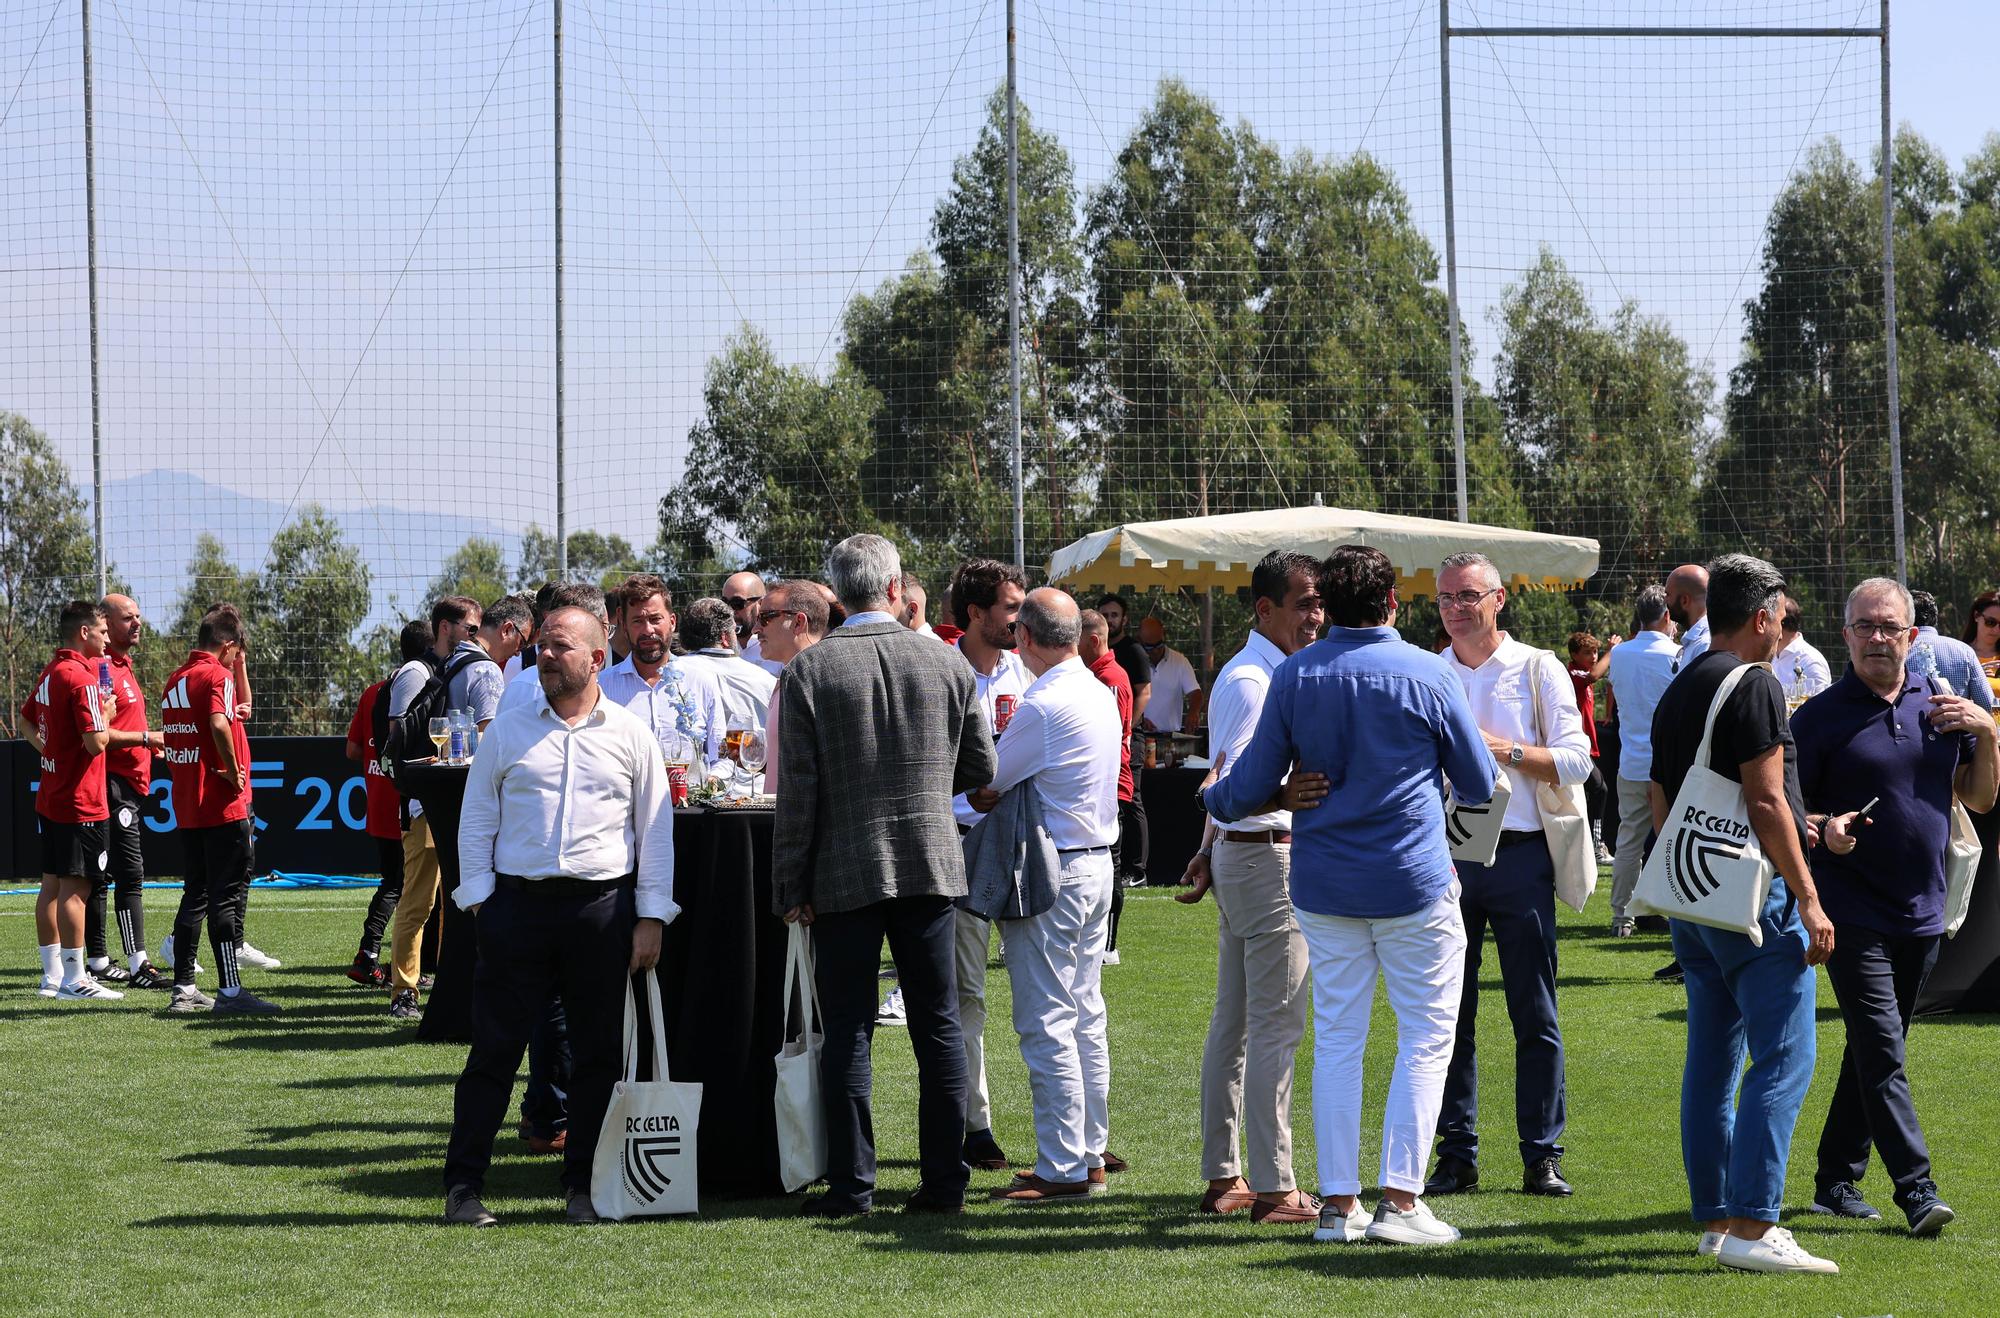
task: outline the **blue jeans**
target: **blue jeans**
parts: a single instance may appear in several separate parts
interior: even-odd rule
[[[1814,972],[1804,959],[1809,941],[1783,878],[1776,878],[1761,917],[1763,946],[1754,946],[1746,935],[1672,919],[1673,949],[1684,971],[1688,1005],[1687,1046],[1681,1101],[1682,1144],[1694,1220],[1704,1222],[1731,1216],[1776,1223],[1779,1218],[1791,1140],[1813,1073],[1816,1049]]]

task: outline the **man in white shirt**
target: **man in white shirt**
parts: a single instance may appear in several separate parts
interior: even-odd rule
[[[1680,644],[1675,671],[1683,671],[1709,648],[1709,627],[1707,619],[1708,574],[1705,567],[1697,564],[1685,564],[1676,568],[1667,579],[1665,591],[1669,614],[1680,633]]]
[[[1034,679],[1017,652],[1017,619],[1026,594],[1025,576],[1020,568],[991,559],[974,559],[960,565],[949,591],[958,624],[963,630],[956,646],[973,670],[977,698],[997,736],[1002,728],[1001,705],[1006,701],[1009,717]],[[961,907],[956,916],[956,970],[959,1012],[967,1065],[966,1132],[963,1155],[968,1165],[979,1170],[1003,1170],[1011,1165],[992,1133],[992,1108],[986,1073],[983,1032],[986,1020],[985,985],[993,923]],[[962,835],[981,817],[962,794],[953,800],[953,812]]]
[[[1802,608],[1798,599],[1786,594],[1781,628],[1787,643],[1772,663],[1773,672],[1789,698],[1796,696],[1810,697],[1832,686],[1830,666],[1822,653],[1804,638],[1802,630]]]
[[[763,580],[756,572],[742,571],[725,578],[720,596],[729,607],[734,617],[738,651],[743,659],[755,664],[774,677],[782,670],[783,664],[774,656],[767,656],[763,653],[757,620],[768,590]]]
[[[600,684],[606,695],[638,716],[657,738],[676,732],[690,739],[711,763],[719,759],[728,721],[717,681],[707,674],[687,671],[670,655],[669,638],[677,626],[666,584],[655,574],[632,574],[618,591],[625,633],[631,648],[626,658],[603,673]]]
[[[1632,638],[1612,648],[1607,676],[1618,709],[1619,761],[1616,769],[1619,825],[1614,859],[1611,904],[1613,937],[1630,937],[1634,931],[1634,921],[1626,912],[1642,868],[1650,824],[1649,784],[1652,765],[1651,727],[1658,702],[1675,676],[1674,665],[1678,651],[1664,587],[1650,584],[1639,591],[1635,604]]]
[[[1153,678],[1147,706],[1143,711],[1135,711],[1141,729],[1151,732],[1175,733],[1199,724],[1202,704],[1200,685],[1192,664],[1185,655],[1166,644],[1164,627],[1158,618],[1149,616],[1141,621],[1138,629],[1140,641],[1152,666]]]
[[[926,618],[927,594],[921,581],[912,573],[905,572],[903,580],[904,604],[899,620],[909,629],[923,635],[934,635],[933,630]]]
[[[1002,923],[1012,988],[1013,1019],[1030,1075],[1038,1150],[1034,1170],[1020,1173],[994,1197],[1024,1206],[1069,1201],[1103,1190],[1108,1124],[1109,1060],[1100,972],[1106,946],[1113,881],[1110,846],[1116,838],[1120,723],[1114,696],[1077,657],[1082,618],[1073,598],[1046,587],[1027,594],[1018,618],[1019,649],[1035,681],[1024,694],[997,746],[998,764],[993,783],[969,797],[974,810],[991,811],[1002,793],[1032,778],[1061,864],[1055,904],[1039,915]]]
[[[1438,573],[1438,603],[1451,644],[1443,656],[1459,680],[1488,747],[1505,770],[1511,792],[1493,864],[1457,861],[1467,945],[1457,1033],[1440,1111],[1438,1161],[1424,1194],[1449,1194],[1471,1189],[1478,1183],[1476,1027],[1478,986],[1484,929],[1491,925],[1515,1041],[1515,1107],[1525,1193],[1560,1196],[1572,1193],[1560,1167],[1566,1111],[1563,1050],[1556,1009],[1557,955],[1553,864],[1535,791],[1536,784],[1581,785],[1590,775],[1589,741],[1565,665],[1552,655],[1517,642],[1496,625],[1507,596],[1495,565],[1483,554],[1460,553],[1443,560]]]
[[[546,619],[538,662],[544,696],[533,705],[498,718],[482,739],[468,774],[459,835],[462,877],[453,899],[477,919],[482,954],[473,981],[473,1043],[455,1090],[453,1126],[444,1168],[446,1222],[481,1227],[498,1225],[479,1197],[528,1038],[558,991],[567,1010],[573,1064],[568,1100],[570,1123],[561,1178],[570,1222],[596,1222],[590,1199],[591,1170],[600,1128],[621,1063],[623,1013],[629,975],[657,964],[664,926],[679,913],[673,897],[673,817],[663,764],[652,732],[602,693],[595,677],[607,659],[605,628],[584,610],[563,607]]]
[[[760,604],[756,620],[757,635],[780,672],[791,659],[824,639],[828,629],[828,612],[823,598],[810,582],[793,579],[773,584]],[[774,795],[779,791],[780,769],[779,713],[781,696],[774,686],[766,714],[766,743],[765,792]]]
[[[707,675],[717,686],[728,726],[748,728],[763,736],[766,731],[769,706],[777,679],[758,665],[744,662],[735,650],[731,611],[722,600],[709,598],[693,601],[679,619],[679,634],[684,653],[674,664],[686,675]]]
[[[605,592],[594,584],[579,582],[546,584],[537,594],[534,609],[539,609],[542,620],[556,608],[566,607],[581,608],[598,618],[605,625],[608,635],[610,625]],[[532,644],[521,651],[523,666],[508,677],[495,717],[534,702],[541,690],[538,669],[535,662],[538,652],[537,645]],[[535,622],[533,635],[538,641],[541,622]]]
[[[1290,900],[1291,813],[1280,809],[1223,825],[1209,817],[1185,880],[1194,887],[1178,899],[1195,902],[1212,885],[1219,910],[1217,995],[1203,1056],[1201,1087],[1203,1212],[1223,1214],[1250,1208],[1253,1221],[1278,1224],[1316,1221],[1319,1205],[1296,1187],[1291,1151],[1290,1101],[1294,1058],[1308,1018],[1308,952]],[[1305,554],[1272,552],[1253,569],[1251,586],[1255,621],[1244,646],[1218,673],[1210,706],[1210,771],[1203,789],[1220,779],[1252,740],[1277,665],[1315,640],[1323,620],[1315,560]],[[1170,678],[1159,657],[1153,658],[1156,694]],[[1239,1152],[1239,1127],[1248,1158]]]

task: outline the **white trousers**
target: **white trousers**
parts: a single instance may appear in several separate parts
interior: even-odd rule
[[[968,1134],[992,1128],[991,1104],[985,1064],[984,1031],[986,1019],[985,984],[993,922],[961,909],[956,912],[955,958],[959,1011],[967,1073],[965,1127]]]
[[[1012,1018],[1030,1076],[1038,1150],[1034,1173],[1050,1182],[1075,1183],[1086,1179],[1089,1168],[1101,1165],[1108,1138],[1109,1065],[1101,970],[1107,942],[1114,873],[1109,854],[1080,854],[1065,858],[1055,904],[1039,916],[1000,922],[1012,993]]]
[[[1382,1131],[1380,1184],[1385,1188],[1420,1193],[1454,1045],[1463,974],[1466,939],[1456,881],[1442,897],[1416,913],[1387,919],[1357,919],[1296,912],[1308,946],[1316,1027],[1313,1103],[1321,1195],[1355,1195],[1361,1190],[1359,1154],[1363,1059],[1378,969],[1397,1020],[1397,1054],[1386,1103]]]

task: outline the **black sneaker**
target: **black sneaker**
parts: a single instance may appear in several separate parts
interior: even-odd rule
[[[1865,1201],[1858,1189],[1852,1182],[1840,1181],[1817,1190],[1809,1208],[1813,1213],[1855,1220],[1881,1220],[1881,1213]]]
[[[389,1009],[389,1014],[392,1018],[400,1020],[421,1020],[422,1014],[416,991],[409,989],[401,989],[394,994]]]
[[[243,989],[234,994],[217,994],[211,1009],[212,1014],[233,1014],[267,1016],[281,1014],[281,1008],[276,1004],[261,998]]]
[[[368,956],[364,953],[358,953],[349,968],[344,972],[346,977],[355,984],[362,987],[378,989],[386,986],[388,981],[387,972],[383,970],[376,959]]]
[[[171,991],[174,987],[171,972],[162,970],[147,961],[130,973],[127,981],[133,989]]]
[[[1906,1215],[1911,1235],[1922,1237],[1934,1236],[1955,1218],[1955,1211],[1942,1200],[1933,1181],[1925,1179],[1916,1183],[1909,1191],[1898,1196]]]
[[[1658,982],[1665,983],[1682,983],[1684,979],[1684,974],[1682,966],[1677,959],[1653,973],[1653,979]]]
[[[132,977],[128,970],[113,960],[102,969],[88,970],[90,975],[101,983],[114,984],[128,983]]]

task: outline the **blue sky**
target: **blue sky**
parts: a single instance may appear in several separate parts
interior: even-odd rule
[[[343,509],[384,582],[407,599],[472,522],[507,530],[554,521],[550,26],[547,0],[439,0],[431,3],[97,0],[95,38],[106,473],[128,500],[153,468],[187,469],[210,483],[189,505],[114,509],[122,566],[170,591],[196,528],[218,530],[242,560],[258,560],[270,512],[312,498]],[[926,238],[931,213],[1004,71],[1003,0],[849,0],[836,4],[569,0],[566,10],[567,398],[572,523],[650,539],[655,501],[677,473],[709,356],[744,321],[761,326],[787,360],[824,369],[837,349],[840,308],[895,273]],[[1865,153],[1877,127],[1874,42],[1608,42],[1456,42],[1453,51],[1461,284],[1478,375],[1488,373],[1492,302],[1544,242],[1566,258],[1604,309],[1627,297],[1668,318],[1719,374],[1727,371],[1769,201],[1806,145],[1830,135]],[[1039,124],[1069,147],[1083,187],[1096,185],[1162,76],[1177,76],[1287,150],[1376,153],[1399,174],[1419,224],[1443,247],[1434,0],[1094,3],[1019,0],[1021,92]],[[86,485],[89,447],[77,0],[13,0],[0,15],[0,288],[0,403],[50,431]],[[1936,0],[1895,13],[1895,113],[1959,161],[2000,123],[1990,85],[2000,5]],[[1873,23],[1877,5],[1853,0],[1646,0],[1619,8],[1628,21]],[[1459,22],[1595,21],[1604,7],[1579,0],[1455,0]],[[431,535],[369,506],[438,513]]]

